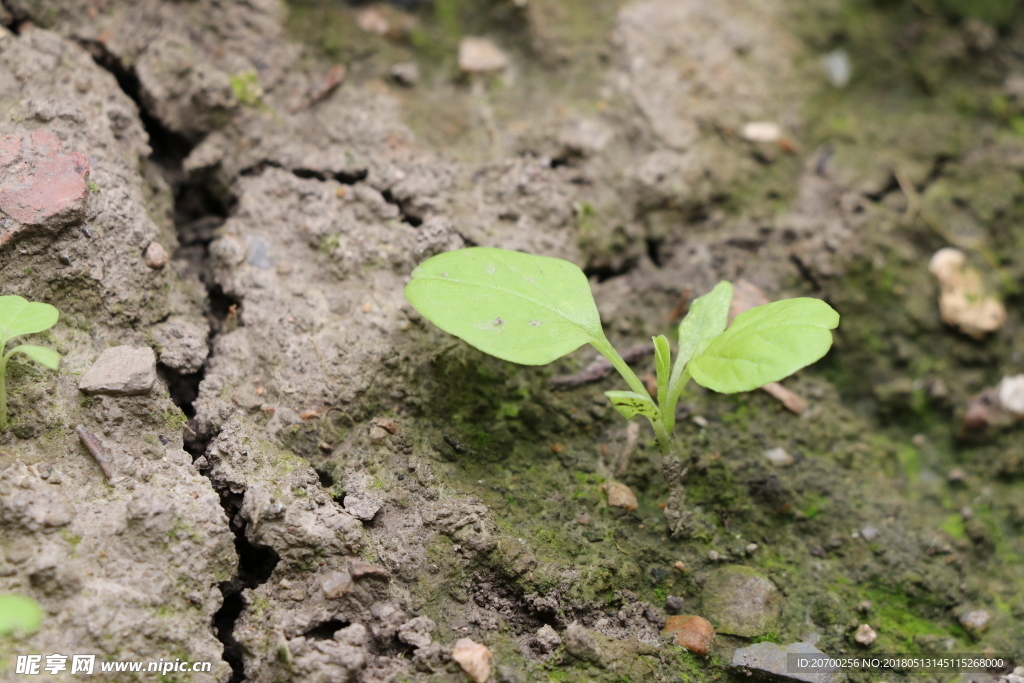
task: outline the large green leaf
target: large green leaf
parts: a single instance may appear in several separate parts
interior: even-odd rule
[[[30,345],[20,345],[10,350],[7,355],[12,355],[20,352],[42,365],[52,370],[58,370],[60,359],[60,354],[53,350],[45,347]]]
[[[55,325],[59,316],[57,309],[48,304],[36,302],[29,302],[20,296],[12,295],[0,296],[0,339],[7,340],[17,336],[40,332],[48,329]]]
[[[33,599],[26,596],[13,594],[0,595],[0,635],[6,635],[17,632],[27,635],[34,633],[39,630],[42,619],[42,611],[38,603]]]
[[[823,357],[832,345],[831,330],[838,326],[839,316],[825,301],[809,298],[798,298],[775,302],[754,308],[736,317],[730,328],[715,338],[702,342],[694,352],[688,365],[689,372],[698,384],[722,393],[748,391],[782,379]]]
[[[494,248],[474,247],[433,256],[415,269],[405,291],[406,297],[423,316],[445,331],[459,337],[484,352],[509,361],[529,365],[547,364],[584,344],[605,340],[599,316],[586,276],[578,267],[568,261]]]

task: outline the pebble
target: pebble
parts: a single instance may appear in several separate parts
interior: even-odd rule
[[[877,634],[871,626],[867,624],[861,624],[854,637],[856,642],[862,645],[867,646],[874,642],[877,638]]]
[[[347,571],[341,570],[335,570],[324,575],[321,580],[321,587],[325,596],[329,599],[337,599],[352,591],[354,586],[352,577]]]
[[[702,590],[702,604],[704,615],[716,627],[716,632],[750,638],[775,630],[782,606],[782,598],[778,590],[772,582],[750,567],[734,565],[715,570],[707,579]]]
[[[456,662],[475,683],[485,683],[490,676],[491,662],[493,656],[489,648],[482,644],[477,643],[469,638],[461,638],[456,643],[451,655],[452,660]]]
[[[581,525],[588,525],[591,521],[591,516],[587,513],[580,513],[576,518],[576,522]]]
[[[707,654],[714,640],[715,632],[710,622],[702,617],[694,615],[677,615],[668,617],[663,633],[674,635],[679,645],[696,654],[703,655]]]
[[[858,612],[862,614],[866,614],[870,612],[873,606],[872,602],[868,600],[864,600],[859,603],[856,608]]]
[[[594,634],[577,622],[573,622],[566,628],[564,640],[567,651],[576,658],[596,664],[600,664],[604,656]]]
[[[346,495],[343,500],[343,506],[348,513],[364,521],[371,521],[381,507],[380,501],[369,497],[364,497],[352,495]]]
[[[391,28],[389,20],[382,10],[376,7],[370,7],[358,13],[356,17],[356,25],[365,32],[382,36],[387,35]]]
[[[540,649],[547,653],[552,653],[561,645],[562,639],[550,625],[546,624],[539,629],[535,635],[535,640]]]
[[[966,478],[966,473],[961,468],[955,468],[949,472],[947,476],[947,481],[951,484],[961,484],[965,482]]]
[[[1003,377],[997,389],[999,401],[1002,408],[1018,417],[1024,417],[1024,373],[1019,375]]]
[[[985,630],[990,619],[990,615],[986,610],[980,609],[970,611],[963,614],[959,618],[960,623],[967,629],[972,632],[979,633]]]
[[[420,81],[420,71],[418,65],[414,62],[400,62],[393,65],[390,70],[391,78],[400,85],[407,87],[413,87]]]
[[[609,482],[606,489],[609,506],[622,508],[631,511],[637,510],[638,504],[636,497],[628,486],[617,482]]]
[[[831,85],[837,88],[843,88],[848,84],[852,74],[852,64],[848,54],[844,49],[840,48],[824,54],[821,58],[820,63]]]
[[[144,253],[144,260],[147,266],[153,269],[160,269],[164,267],[168,260],[169,256],[165,248],[159,242],[151,242]]]
[[[879,531],[872,526],[864,526],[860,531],[862,538],[869,542],[873,541],[879,537]]]
[[[50,131],[39,130],[31,133],[21,133],[0,137],[0,210],[14,221],[0,224],[0,247],[23,234],[31,234],[42,230],[53,233],[66,226],[84,220],[88,195],[89,161],[81,152],[66,153],[60,139]]]
[[[137,348],[124,345],[106,349],[80,380],[78,385],[78,389],[88,394],[135,395],[148,393],[156,382],[156,357],[152,348],[147,347]]]
[[[944,322],[955,327],[968,336],[978,339],[1001,328],[1006,319],[1006,310],[1002,303],[987,293],[979,271],[966,264],[966,257],[960,250],[953,248],[943,248],[936,252],[930,261],[929,268],[940,284],[940,313]]]
[[[772,464],[778,467],[784,467],[793,464],[795,460],[783,447],[775,447],[765,452],[764,455]]]
[[[775,142],[779,140],[782,133],[781,128],[777,123],[771,122],[749,122],[743,126],[742,133],[742,137],[747,140],[755,142]]]
[[[770,642],[762,642],[743,648],[739,648],[734,652],[731,665],[745,670],[750,674],[756,674],[784,681],[800,681],[806,683],[844,683],[848,678],[841,669],[823,669],[812,673],[794,672],[789,671],[788,658],[789,654],[815,655],[822,656],[822,652],[809,643],[792,643],[783,647]]]
[[[758,544],[754,543],[749,543],[745,549],[748,555],[754,554],[758,549]]]
[[[427,647],[433,642],[430,633],[436,626],[435,622],[428,617],[424,616],[419,616],[408,621],[398,628],[398,638],[403,642],[416,648],[422,648]]]
[[[458,64],[461,71],[469,73],[491,72],[505,69],[509,63],[508,57],[494,42],[486,38],[474,37],[464,37],[459,44]]]
[[[683,609],[684,603],[684,598],[677,596],[667,596],[665,604],[665,609],[671,614],[678,614]]]

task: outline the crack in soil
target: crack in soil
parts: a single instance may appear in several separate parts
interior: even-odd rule
[[[145,106],[138,77],[131,66],[126,66],[100,42],[81,40],[80,45],[90,53],[96,63],[115,77],[119,86],[136,104],[152,150],[149,161],[157,167],[173,190],[173,221],[181,244],[175,257],[193,261],[207,290],[208,306],[206,314],[211,330],[206,343],[212,356],[215,337],[224,331],[229,317],[235,317],[241,302],[226,294],[209,276],[209,244],[233,207],[236,198],[221,199],[205,184],[186,178],[182,163],[195,145],[183,137],[167,129]],[[239,559],[235,575],[220,584],[224,602],[212,619],[215,634],[224,646],[223,658],[233,670],[228,683],[238,683],[246,679],[241,648],[233,633],[245,605],[243,590],[257,587],[268,580],[280,558],[272,548],[251,543],[245,535],[246,524],[240,514],[242,495],[214,485],[235,538],[234,544]],[[190,374],[178,374],[161,365],[173,401],[192,423],[196,413],[194,405],[206,368]],[[199,437],[188,427],[184,447],[197,460],[206,453],[211,438]],[[343,178],[344,174],[334,174],[335,179],[352,184],[366,177]],[[200,472],[209,478],[209,470]]]

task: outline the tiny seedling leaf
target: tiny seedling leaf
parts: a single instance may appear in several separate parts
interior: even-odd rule
[[[679,374],[701,342],[716,337],[724,331],[728,324],[728,315],[733,296],[733,285],[727,281],[721,281],[709,292],[693,301],[687,314],[679,325],[677,366]]]
[[[0,595],[0,635],[8,635],[14,633],[20,633],[26,635],[30,635],[38,631],[41,625],[42,617],[42,611],[38,603],[30,597],[14,594]]]
[[[53,350],[48,348],[34,345],[20,345],[10,350],[7,355],[11,356],[19,352],[24,354],[38,363],[52,370],[57,370],[61,358],[60,354]]]
[[[587,343],[605,340],[598,312],[586,277],[580,268],[568,261],[494,248],[475,247],[441,254],[427,260],[414,270],[405,291],[406,297],[421,314],[443,330],[460,338],[484,352],[506,360],[527,365],[547,364]]]
[[[831,329],[838,327],[839,315],[826,302],[811,298],[795,298],[758,306],[736,317],[731,327],[715,338],[703,341],[694,352],[688,365],[689,372],[698,384],[722,393],[749,391],[784,378],[824,356],[832,345]]]
[[[608,391],[604,394],[609,398],[616,409],[622,416],[628,419],[640,414],[653,420],[659,420],[661,416],[659,409],[649,397],[629,391]]]
[[[29,302],[20,296],[12,295],[0,296],[0,339],[5,341],[17,336],[35,333],[49,329],[55,325],[59,316],[58,310],[51,305],[39,302]]]

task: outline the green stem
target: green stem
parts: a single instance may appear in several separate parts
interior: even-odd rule
[[[0,360],[0,432],[7,431],[7,399],[5,382],[6,366],[10,355],[4,355]]]
[[[662,411],[662,415],[669,436],[672,435],[674,428],[675,412],[677,404],[683,390],[690,379],[690,375],[688,370],[684,370],[681,374],[670,386],[667,395],[666,403],[661,407]]]
[[[590,342],[596,349],[607,359],[620,374],[634,392],[643,396],[648,396],[649,392],[643,383],[621,357],[611,344],[605,339]],[[670,445],[670,430],[666,429],[663,413],[662,420],[649,419],[654,429],[662,455],[668,454]]]

